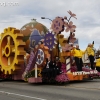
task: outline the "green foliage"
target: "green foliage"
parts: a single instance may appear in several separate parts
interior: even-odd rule
[[[35,77],[35,70],[31,70],[33,71],[28,72],[25,77],[26,78]],[[38,71],[37,69],[37,76],[40,72],[39,69]]]

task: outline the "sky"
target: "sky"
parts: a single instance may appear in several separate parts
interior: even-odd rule
[[[46,19],[41,19],[41,17],[44,17],[49,18],[53,20],[54,19],[58,16],[62,17],[67,16],[68,19],[70,17],[67,11],[71,10],[72,12],[76,14],[77,19],[71,18],[71,21],[73,21],[73,24],[76,25],[76,30],[75,35],[77,39],[78,37],[80,49],[85,50],[88,44],[88,43],[92,43],[93,40],[94,42],[94,47],[98,50],[100,46],[100,0],[0,0],[0,33],[2,33],[5,28],[10,27],[14,27],[18,29],[21,29],[22,26],[31,21],[32,18],[34,18],[39,22],[43,24],[49,29],[50,29],[51,21]],[[60,34],[64,34],[65,37],[67,37],[69,36],[69,32],[63,32]]]

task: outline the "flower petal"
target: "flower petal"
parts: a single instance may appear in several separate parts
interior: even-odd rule
[[[70,29],[68,28],[64,31],[68,32]]]
[[[74,25],[71,27],[75,29],[77,27]]]
[[[72,28],[71,27],[70,32],[74,32],[74,28]]]
[[[68,14],[70,14],[71,11],[70,10],[66,12],[70,13]]]
[[[64,26],[67,27],[68,27],[68,23],[66,22],[64,22]]]
[[[72,16],[73,17],[77,15],[73,13]]]
[[[69,9],[68,13],[72,16],[72,13]]]
[[[76,19],[77,19],[75,16],[73,17]]]
[[[72,26],[73,24],[73,22],[71,20],[69,23],[69,26]]]
[[[67,20],[67,17],[65,15],[64,18],[65,19]]]

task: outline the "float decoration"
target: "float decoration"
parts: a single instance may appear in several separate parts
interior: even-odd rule
[[[20,34],[20,30],[19,30],[15,28],[10,27],[5,29],[4,28],[4,33],[1,34],[1,41],[0,46],[1,48],[0,53],[0,57],[1,71],[2,71],[6,74],[11,74],[15,71],[21,69],[19,65],[23,63],[24,63],[24,56],[26,52],[24,50],[25,42],[22,41],[23,35],[24,34]]]
[[[53,32],[55,32],[57,34],[62,33],[60,32],[64,31],[64,19],[61,17],[56,17],[52,22],[51,28]]]
[[[36,46],[34,45],[38,45],[39,41],[43,39],[44,39],[44,37],[45,35],[41,33],[41,35],[39,31],[40,30],[34,29],[32,33],[31,33],[29,38],[30,42],[30,47],[33,48]]]
[[[32,64],[33,60],[35,56],[32,50],[30,54],[29,62],[26,67],[25,72],[28,72],[29,71]]]
[[[60,83],[67,82],[69,81],[69,79],[67,75],[68,74],[63,73],[61,74],[56,76],[55,80]]]
[[[37,49],[36,47],[34,51],[36,51],[34,52],[38,51],[37,56],[36,63],[38,66],[39,67],[43,67],[46,62],[46,58],[50,58],[49,49],[48,47],[43,44],[39,44],[37,47]]]
[[[49,32],[45,35],[44,40],[44,45],[46,46],[51,50],[55,47],[56,41],[55,35],[51,32]]]
[[[40,65],[43,63],[44,59],[44,53],[42,49],[38,49],[38,52],[36,62],[39,66]]]
[[[29,59],[25,69],[25,72],[28,72],[34,68],[37,56],[37,52],[34,54],[33,50],[31,50]]]
[[[41,40],[39,39],[43,39],[46,33],[47,31],[48,33],[48,29],[46,28],[47,27],[42,24],[36,21],[36,19],[32,19],[31,22],[30,22],[26,24],[20,29],[20,33],[23,34],[23,40],[26,44],[24,48],[27,53],[30,53],[30,47],[32,48],[36,47],[34,46],[39,44],[37,43]]]
[[[72,33],[75,32],[76,26],[72,24],[74,23],[71,21],[70,21],[73,16],[76,20],[77,19],[76,16],[76,14],[72,13],[69,9],[68,13],[70,14],[70,18],[68,20],[66,16],[63,18],[65,19],[64,22],[65,31],[68,32],[70,31],[70,37]],[[66,21],[65,22],[65,20],[66,20]]]
[[[70,19],[72,17],[76,19],[77,19],[76,16],[76,14],[72,13],[69,9],[68,13],[70,14]]]
[[[100,73],[96,70],[92,70],[88,68],[83,67],[82,70],[83,71],[78,72],[75,63],[73,63],[74,61],[70,51],[75,43],[76,40],[75,35],[75,31],[76,27],[70,19],[73,17],[73,18],[77,19],[75,14],[70,11],[67,12],[70,14],[70,18],[68,19],[65,15],[64,19],[63,17],[57,17],[52,21],[52,25],[51,26],[52,32],[49,32],[47,28],[43,25],[37,22],[35,19],[31,22],[23,26],[20,31],[14,28],[9,27],[3,31],[5,32],[1,34],[0,45],[0,59],[1,71],[5,73],[1,76],[5,78],[9,76],[10,78],[10,75],[14,77],[14,75],[18,77],[17,79],[19,79],[19,77],[23,76],[24,79],[25,81],[26,79],[29,83],[48,82],[56,82],[60,83],[76,80],[82,80],[86,78],[87,79],[90,77],[100,76]],[[64,31],[66,32],[70,32],[70,34],[68,38],[65,38],[63,34],[60,33]],[[27,55],[26,56],[25,55],[27,51]],[[24,56],[27,58],[24,59]],[[50,58],[51,55],[51,60]],[[25,43],[26,41],[26,45]],[[25,52],[24,50],[25,48]],[[23,69],[22,67],[23,65]]]
[[[68,32],[68,31],[73,32],[74,32],[74,31],[76,27],[75,24],[74,26],[72,21],[68,22],[70,23],[65,22],[64,25],[66,27],[65,31]]]
[[[64,52],[69,51],[71,50],[73,46],[75,41],[76,41],[75,35],[74,31],[75,33],[75,30],[76,26],[72,24],[74,23],[71,21],[70,22],[71,17],[77,18],[75,17],[76,15],[70,11],[67,12],[70,14],[70,18],[68,19],[65,15],[64,20],[65,18],[64,22],[65,32],[69,32],[70,30],[70,34],[68,38],[67,37],[67,42],[63,45],[61,46],[62,50],[62,54],[60,55],[64,55],[67,56],[67,53]],[[65,20],[66,20],[66,21],[65,22]],[[69,54],[69,56],[70,56],[70,55]]]

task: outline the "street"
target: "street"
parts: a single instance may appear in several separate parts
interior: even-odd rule
[[[0,81],[0,100],[100,100],[100,79],[94,79],[94,80],[79,82],[73,82],[62,85],[54,85],[38,84],[30,84],[26,82],[18,81]]]

